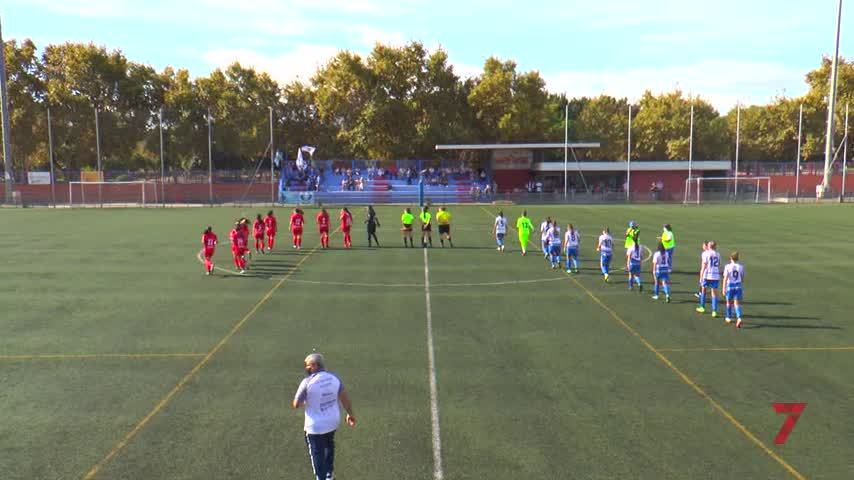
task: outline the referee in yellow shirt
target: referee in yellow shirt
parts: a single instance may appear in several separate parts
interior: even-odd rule
[[[422,239],[421,237],[422,248],[426,248],[428,245],[432,248],[432,215],[429,211],[429,207],[424,206],[419,216],[421,223]]]
[[[451,237],[450,228],[451,214],[447,211],[445,207],[441,207],[439,211],[436,216],[436,218],[439,230],[441,246],[444,247],[444,242],[446,238],[450,247],[453,248],[453,245]]]

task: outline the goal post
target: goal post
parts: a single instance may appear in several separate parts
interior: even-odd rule
[[[142,206],[157,205],[159,192],[157,182],[149,181],[83,182],[73,180],[69,185],[69,207],[105,206]]]
[[[696,204],[707,203],[771,203],[771,178],[766,176],[757,176],[753,177],[692,177],[685,180],[684,204],[692,203]]]

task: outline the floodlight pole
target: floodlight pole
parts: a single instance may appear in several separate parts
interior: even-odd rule
[[[275,151],[274,146],[274,131],[273,108],[268,106],[269,110],[270,138],[270,159],[271,163],[270,167],[271,179],[271,202],[273,206],[275,206],[276,200],[274,166]]]
[[[565,203],[568,199],[568,106],[568,100],[565,106],[565,131],[564,154],[564,197]]]
[[[836,38],[834,55],[832,61],[828,107],[828,111],[826,135],[824,176],[821,187],[822,196],[826,196],[830,188],[830,182],[831,170],[834,154],[833,142],[835,110],[837,87],[837,79],[841,22],[842,10],[842,0],[838,0],[838,8],[836,30]]]
[[[626,192],[626,202],[630,201],[631,183],[631,150],[632,144],[631,140],[632,122],[632,106],[630,103],[628,106],[628,117],[627,140],[627,169]]]
[[[213,194],[212,171],[212,142],[211,121],[211,117],[210,108],[208,108],[207,113],[208,146],[209,173],[209,203],[213,206]]]
[[[3,140],[2,150],[5,167],[5,203],[11,204],[12,198],[12,182],[13,162],[11,148],[11,127],[7,91],[7,85],[5,55],[5,44],[2,39],[2,29],[0,29],[0,110],[2,110],[2,128]]]
[[[161,106],[158,113],[159,129],[160,154],[161,172],[161,177],[160,181],[161,185],[161,198],[162,206],[165,207],[165,164],[164,147],[163,124],[163,107]]]
[[[849,125],[849,106],[846,102],[844,127],[843,144],[843,158],[842,179],[841,190],[839,199],[840,203],[844,202],[846,188],[847,166],[847,152]]]
[[[693,99],[690,108],[690,115],[689,138],[689,160],[688,175],[689,181],[692,177],[693,159],[693,141],[694,119],[694,106]]]
[[[734,178],[734,195],[736,202],[738,199],[738,186],[739,164],[740,131],[740,103],[737,103],[737,114],[736,137],[735,153]]]
[[[49,105],[46,110],[47,112],[47,125],[49,157],[50,168],[51,196],[53,206],[56,207],[55,180],[55,174],[54,157],[53,144],[51,120],[51,115]]]
[[[803,111],[803,104],[801,104],[799,108],[798,136],[797,148],[796,169],[796,191],[795,193],[796,197],[796,201],[798,201],[800,194],[799,186],[800,174],[801,149],[802,135]]]
[[[102,184],[100,183],[104,181],[104,176],[102,170],[100,143],[99,116],[97,104],[94,109],[95,119],[96,147],[97,165],[98,177],[98,190],[99,204],[103,207],[102,192]]]

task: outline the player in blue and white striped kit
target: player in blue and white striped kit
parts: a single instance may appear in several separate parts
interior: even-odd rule
[[[657,301],[659,298],[660,287],[663,289],[666,303],[670,303],[670,275],[672,267],[670,254],[661,241],[652,259],[653,263],[653,271],[655,284],[652,299]]]
[[[544,254],[545,259],[549,260],[549,237],[551,228],[553,223],[551,218],[547,216],[547,219],[542,222],[540,226],[541,236],[541,247]]]
[[[726,304],[726,314],[725,319],[728,324],[732,322],[732,318],[736,317],[736,327],[741,329],[742,321],[742,309],[741,304],[743,296],[743,292],[744,266],[738,263],[739,257],[739,252],[733,252],[730,257],[730,263],[725,266],[723,277],[723,289],[725,294]]]
[[[626,258],[627,263],[626,267],[628,274],[628,289],[632,290],[635,283],[639,288],[639,292],[643,293],[643,288],[641,280],[641,270],[642,256],[637,234],[632,238],[633,242],[633,245],[627,249]]]
[[[566,255],[566,273],[579,273],[579,265],[578,256],[581,240],[581,234],[575,229],[573,224],[569,224],[565,236],[564,247]]]
[[[613,239],[610,234],[609,228],[607,226],[603,231],[598,240],[596,251],[600,253],[600,268],[606,283],[609,282],[609,278],[610,264],[612,259]]]
[[[555,221],[549,231],[548,244],[551,268],[556,270],[560,265],[560,255],[562,242],[560,233],[560,229],[556,221]]]
[[[703,254],[700,276],[702,283],[699,298],[699,304],[696,310],[699,313],[705,313],[705,294],[707,288],[711,294],[711,301],[712,317],[718,317],[717,306],[718,302],[717,291],[719,287],[721,277],[720,264],[721,259],[719,254],[716,249],[716,241],[709,241],[708,248]]]

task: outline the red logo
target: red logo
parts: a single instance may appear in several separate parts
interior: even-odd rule
[[[775,444],[780,445],[785,444],[790,434],[805,408],[807,404],[805,403],[773,403],[772,405],[777,414],[786,414],[787,417],[782,426],[775,439]]]

